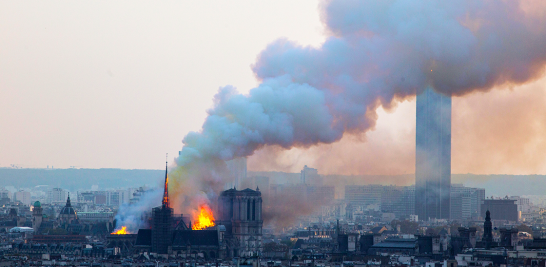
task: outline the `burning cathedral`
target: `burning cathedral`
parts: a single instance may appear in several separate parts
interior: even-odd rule
[[[151,229],[139,229],[132,253],[152,253],[185,257],[223,258],[230,257],[250,257],[259,255],[262,250],[262,202],[261,193],[258,187],[256,190],[248,189],[238,191],[234,188],[221,192],[218,202],[217,221],[211,222],[209,227],[202,228],[198,227],[192,227],[192,222],[180,215],[175,215],[170,205],[168,191],[168,175],[166,167],[164,188],[164,192],[161,205],[152,209]]]

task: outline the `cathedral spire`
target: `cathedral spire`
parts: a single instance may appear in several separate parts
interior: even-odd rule
[[[166,159],[166,164],[165,179],[164,190],[164,194],[162,202],[162,206],[168,208],[169,208],[169,204],[168,189],[168,179],[167,168],[168,162]],[[167,156],[168,158],[168,153]]]
[[[68,192],[67,202],[66,203],[66,207],[71,207],[70,196]]]
[[[492,224],[489,210],[486,211],[486,216],[483,229],[484,229],[483,237],[482,240],[486,249],[490,249],[493,241],[492,230]]]

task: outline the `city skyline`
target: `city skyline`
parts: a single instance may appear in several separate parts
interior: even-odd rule
[[[546,0],[475,0],[443,1],[413,0],[367,1],[321,0],[158,2],[132,1],[22,2],[0,2],[0,133],[0,266],[253,266],[257,267],[304,266],[546,266],[546,31]]]

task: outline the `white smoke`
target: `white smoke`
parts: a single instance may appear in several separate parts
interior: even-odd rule
[[[525,83],[542,76],[546,60],[546,18],[544,10],[537,12],[533,5],[540,1],[416,1],[412,0],[380,1],[339,0],[326,2],[321,7],[324,24],[331,35],[320,48],[303,47],[284,39],[272,43],[259,56],[253,70],[262,83],[244,96],[231,86],[221,87],[200,132],[190,132],[183,140],[184,145],[172,176],[178,182],[174,189],[181,205],[190,205],[194,196],[206,194],[212,202],[226,180],[224,161],[251,155],[262,146],[295,147],[309,147],[319,143],[332,143],[340,140],[345,133],[361,133],[374,128],[376,116],[375,110],[381,105],[388,108],[396,101],[418,94],[428,87],[448,95],[462,95],[476,90],[486,91],[497,85]]]
[[[119,230],[122,226],[126,226],[129,233],[137,233],[138,229],[145,228],[149,227],[146,214],[151,212],[152,208],[160,205],[163,195],[163,191],[158,188],[146,191],[143,193],[138,202],[131,204],[125,203],[120,207],[118,212],[115,217],[116,223],[116,230]]]

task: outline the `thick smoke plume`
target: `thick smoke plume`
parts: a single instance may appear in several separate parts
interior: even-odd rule
[[[546,60],[546,16],[543,9],[537,12],[535,5],[540,1],[367,1],[326,1],[321,7],[323,23],[331,36],[318,48],[300,46],[287,40],[278,40],[267,47],[258,57],[252,69],[262,83],[244,96],[231,86],[221,87],[200,132],[191,132],[183,140],[184,145],[171,176],[174,182],[171,187],[176,199],[175,208],[183,212],[197,208],[199,202],[214,201],[227,179],[225,161],[252,155],[256,150],[265,146],[274,146],[286,149],[297,147],[307,148],[319,144],[336,142],[346,134],[360,134],[374,128],[376,117],[376,109],[381,106],[388,109],[399,101],[418,94],[428,87],[448,95],[462,95],[475,91],[489,91],[493,86],[525,83],[542,76]]]

